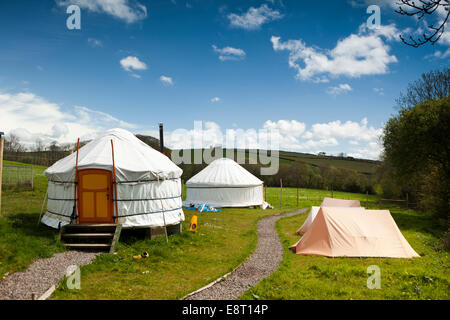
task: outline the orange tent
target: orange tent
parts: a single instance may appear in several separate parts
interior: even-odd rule
[[[349,215],[348,208],[326,207],[321,207],[313,222],[308,230],[300,240],[290,248],[294,250],[296,254],[308,254],[332,257],[377,257],[410,258],[419,256],[404,238],[388,210],[353,210]]]
[[[329,198],[325,197],[321,205],[321,207],[343,207],[360,208],[360,201],[358,200],[346,200],[333,198]],[[312,206],[309,214],[307,218],[303,224],[297,231],[297,233],[302,235],[302,234],[306,233],[308,229],[312,223],[320,208],[316,206]]]
[[[360,207],[360,201],[358,200],[346,200],[333,198],[329,198],[325,197],[322,202],[321,207]]]

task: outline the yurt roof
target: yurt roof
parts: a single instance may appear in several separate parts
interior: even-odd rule
[[[169,158],[158,151],[152,148],[140,140],[132,133],[123,129],[111,129],[100,134],[94,139],[79,149],[78,164],[78,170],[91,168],[111,170],[113,166],[111,140],[113,140],[114,148],[115,167],[119,172],[124,173],[130,172],[135,173],[150,173],[156,178],[166,179],[167,178],[177,178],[181,176],[182,170],[172,162]],[[70,155],[58,161],[53,165],[45,170],[45,175],[50,178],[53,175],[63,176],[66,174],[73,173],[76,165],[76,151]]]
[[[262,184],[263,182],[245,169],[233,160],[228,158],[222,158],[214,161],[201,171],[186,182],[186,186],[207,187],[236,187],[257,186]]]

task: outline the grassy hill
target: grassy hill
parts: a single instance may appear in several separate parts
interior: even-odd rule
[[[296,162],[306,164],[315,167],[319,167],[323,168],[332,166],[339,169],[346,169],[355,171],[362,174],[371,175],[375,173],[380,162],[379,161],[363,159],[358,159],[351,157],[327,156],[329,155],[322,156],[311,154],[286,151],[279,151],[280,164],[290,165]],[[246,161],[248,162],[249,155],[249,151],[246,149],[245,154]],[[191,149],[191,159],[194,160],[194,151],[199,149]],[[184,155],[182,150],[173,150],[173,152],[180,152],[180,156]],[[237,152],[234,148],[234,154],[236,158]],[[224,154],[225,156],[226,149],[225,148]]]

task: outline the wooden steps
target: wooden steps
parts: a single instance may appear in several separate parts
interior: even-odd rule
[[[105,250],[111,253],[115,252],[115,246],[119,239],[122,227],[122,225],[110,224],[70,224],[61,228],[59,237],[67,248],[79,250],[83,249],[86,250]]]

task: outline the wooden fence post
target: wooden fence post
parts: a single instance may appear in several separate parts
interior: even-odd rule
[[[282,183],[282,179],[280,179],[280,210],[282,207],[282,190],[283,186]]]
[[[267,187],[264,187],[264,198],[266,202],[268,202],[267,199]]]
[[[332,185],[331,190],[331,197],[334,198],[333,187]]]
[[[31,189],[34,190],[34,182],[33,184],[34,180],[33,182],[34,178],[34,167],[32,164],[31,169]]]
[[[3,160],[3,132],[0,132],[0,217],[1,215],[1,206],[2,188],[2,178]]]
[[[299,190],[298,179],[297,182],[297,210],[299,207]]]
[[[366,190],[366,208],[368,208],[368,190]]]
[[[407,192],[406,197],[406,207],[408,210],[409,206],[409,195]]]

